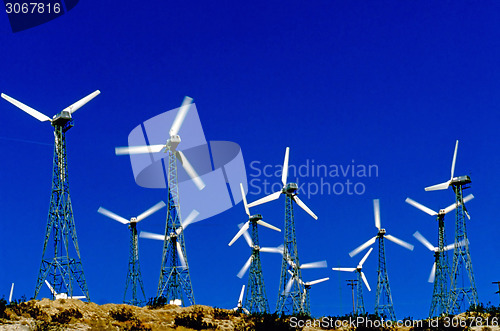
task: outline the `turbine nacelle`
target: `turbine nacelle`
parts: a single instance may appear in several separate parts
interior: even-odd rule
[[[166,147],[165,152],[169,151],[167,150],[175,151],[178,145],[180,144],[181,140],[180,136],[178,135],[173,135],[167,140],[166,145]]]
[[[288,183],[283,187],[282,192],[283,194],[292,195],[298,190],[298,185],[295,183]]]
[[[249,217],[249,221],[254,222],[256,222],[263,219],[262,215],[260,214],[255,214]]]
[[[383,228],[381,228],[380,230],[379,228],[378,237],[382,237],[386,234],[386,230]]]

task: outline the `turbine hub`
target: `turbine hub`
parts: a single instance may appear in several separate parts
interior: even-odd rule
[[[380,237],[385,235],[386,234],[386,230],[382,228],[381,228],[378,233],[379,238]]]
[[[255,222],[261,220],[263,218],[261,214],[256,214],[251,216],[250,216],[249,220]]]
[[[181,141],[181,139],[179,135],[172,135],[167,141],[166,145],[167,149],[165,150],[170,150],[175,151],[177,147]]]
[[[291,195],[296,191],[298,190],[298,185],[295,183],[288,183],[283,187],[282,191],[284,194]]]

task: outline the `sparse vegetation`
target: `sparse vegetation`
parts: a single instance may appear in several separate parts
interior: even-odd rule
[[[197,330],[210,329],[215,329],[218,325],[204,321],[204,311],[200,309],[196,309],[192,312],[188,312],[182,313],[174,318],[175,325],[193,329]]]

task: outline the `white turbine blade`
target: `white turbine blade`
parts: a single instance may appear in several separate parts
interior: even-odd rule
[[[432,191],[439,190],[443,190],[448,188],[451,182],[451,180],[448,181],[440,184],[438,184],[431,186],[425,188],[425,191]]]
[[[118,155],[129,155],[140,154],[157,153],[161,151],[165,148],[165,145],[147,145],[143,146],[138,146],[116,147],[115,150],[115,154]]]
[[[1,96],[3,98],[9,102],[40,121],[44,122],[45,121],[51,121],[51,119],[47,116],[32,108],[7,95],[2,93]]]
[[[69,298],[72,299],[76,299],[81,300],[82,299],[86,299],[86,296],[73,296]]]
[[[363,281],[368,289],[370,292],[371,290],[371,289],[369,285],[366,277],[364,273],[361,271],[360,273],[363,280]]]
[[[444,209],[444,213],[446,214],[454,210],[455,208],[456,210],[457,204],[456,202],[452,204]]]
[[[454,175],[455,166],[456,162],[456,159],[458,147],[458,142],[459,142],[457,139],[455,148],[454,152],[453,161],[452,159],[451,175],[450,180],[453,179]]]
[[[253,242],[248,231],[244,231],[243,234],[243,236],[248,245],[248,246],[252,248],[253,246]],[[244,225],[242,224],[237,225],[239,226],[241,230],[241,227]]]
[[[403,247],[408,249],[409,250],[413,251],[414,247],[414,246],[406,242],[391,235],[385,235],[385,238]]]
[[[349,253],[350,257],[353,257],[368,247],[375,243],[377,236],[376,236],[372,238]]]
[[[430,273],[428,280],[429,283],[433,283],[435,279],[436,265],[435,261],[434,263]]]
[[[238,302],[238,307],[241,307],[244,294],[245,286],[246,285],[243,285],[241,290]]]
[[[293,196],[292,196],[295,202],[305,211],[312,217],[316,220],[319,218],[302,202],[297,195]]]
[[[422,235],[417,231],[412,235],[426,247],[431,251],[436,251],[436,248]]]
[[[260,199],[248,204],[248,208],[265,203],[271,201],[278,199],[282,193],[281,191],[278,191]]]
[[[464,198],[463,199],[464,204],[473,199],[474,198],[473,194],[470,194],[468,195]]]
[[[329,277],[325,278],[324,278],[308,282],[304,283],[304,285],[310,286],[326,281],[330,279]]]
[[[45,282],[47,286],[53,295],[54,296],[58,295],[57,294],[57,293],[47,280],[45,280]]]
[[[177,151],[180,155],[182,159],[181,163],[183,167],[187,173],[193,181],[196,186],[197,186],[198,190],[202,190],[205,186],[205,184],[201,178],[197,173],[191,164],[185,156],[181,151]]]
[[[288,168],[289,158],[289,147],[287,147],[286,150],[285,155],[284,162],[282,170],[282,178],[281,178],[283,185],[286,185],[287,183]]]
[[[372,252],[373,248],[370,248],[370,249],[365,255],[362,259],[359,264],[360,267],[362,267],[364,263],[370,254]]]
[[[464,211],[468,219],[470,220],[471,218],[467,210],[464,209]]]
[[[236,235],[233,238],[228,245],[229,246],[230,246],[246,231],[249,227],[249,225],[250,221],[247,221],[240,229]]]
[[[452,249],[454,249],[455,244],[453,244],[455,243],[448,245],[443,248],[443,251],[448,251]]]
[[[193,209],[191,212],[185,219],[182,223],[182,229],[186,229],[188,225],[189,225],[195,222],[196,217],[200,214],[199,213],[197,210]]]
[[[182,251],[182,249],[180,244],[177,240],[176,244],[177,250],[182,267],[186,268],[186,263],[184,255]]]
[[[139,237],[149,239],[159,240],[164,241],[165,239],[165,235],[162,235],[148,232],[142,231],[141,231],[139,235]]]
[[[101,206],[98,210],[98,213],[100,213],[123,224],[129,224],[130,222],[130,221],[108,210],[102,207]]]
[[[325,260],[321,261],[309,263],[307,263],[300,265],[299,269],[304,269],[321,268],[326,268],[327,266],[327,261]]]
[[[258,250],[261,252],[274,253],[282,253],[282,249],[279,247],[262,247]]]
[[[244,265],[240,270],[237,275],[237,277],[241,279],[243,277],[250,266],[253,258],[253,255],[251,255]]]
[[[268,223],[261,220],[258,220],[257,223],[258,224],[266,227],[276,231],[278,232],[282,232],[280,231],[282,230]]]
[[[9,297],[9,303],[13,302],[12,301],[14,287],[14,283],[12,283],[10,292]]]
[[[64,111],[68,111],[72,114],[77,110],[83,106],[94,98],[101,93],[99,92],[101,91],[97,90],[92,93],[76,102],[71,105],[63,110]]]
[[[248,209],[246,197],[242,183],[240,183],[241,192],[242,196],[242,198],[244,205],[245,211],[248,216],[250,216],[249,207]]]
[[[349,268],[335,267],[337,268],[332,268],[332,270],[339,271],[352,272],[356,271],[356,268]]]
[[[380,204],[379,199],[374,199],[373,202],[374,208],[374,212],[375,224],[376,228],[380,230],[381,226],[380,213]]]
[[[438,214],[438,213],[427,207],[409,198],[408,198],[404,201],[407,203],[428,214],[432,216],[434,216]]]
[[[294,277],[292,276],[287,283],[285,288],[285,292],[284,293],[286,297],[290,292],[291,289],[293,285],[294,279]]]
[[[172,136],[177,135],[182,125],[190,107],[193,99],[187,96],[184,99],[182,104],[178,111],[176,118],[175,118],[169,133]]]
[[[152,214],[166,206],[166,204],[162,201],[159,202],[152,207],[147,210],[138,216],[137,215],[136,222],[138,222],[146,218]]]

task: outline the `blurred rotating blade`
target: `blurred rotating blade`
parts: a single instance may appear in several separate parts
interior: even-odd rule
[[[459,141],[457,140],[456,139],[456,143],[453,157],[451,169],[451,173],[450,180],[453,179],[454,175],[455,165],[456,165],[456,161],[458,146]]]
[[[262,247],[258,250],[261,252],[274,253],[281,253],[282,251],[281,247]]]
[[[422,235],[417,231],[412,235],[426,247],[431,251],[436,251],[436,248]]]
[[[368,289],[370,292],[371,290],[371,289],[369,285],[366,277],[364,273],[361,271],[360,273],[363,280],[363,281]]]
[[[190,107],[193,99],[187,96],[184,99],[182,104],[178,111],[173,123],[170,129],[169,133],[172,137],[173,136],[177,135],[182,125]]]
[[[147,210],[138,216],[137,215],[136,222],[138,222],[146,218],[152,214],[156,212],[166,206],[166,204],[162,201],[159,202],[152,207]]]
[[[180,156],[182,158],[182,162],[181,163],[183,167],[199,190],[202,190],[205,186],[203,180],[199,177],[197,173],[193,167],[185,156],[181,151],[177,151],[177,152]]]
[[[473,194],[471,194],[467,195],[464,199],[463,197],[463,202],[466,203],[474,198]]]
[[[188,225],[189,225],[196,222],[195,220],[199,213],[197,210],[193,209],[191,212],[181,224],[182,228],[177,228],[178,234],[188,227]],[[182,230],[179,230],[180,229]]]
[[[249,225],[250,221],[247,221],[240,229],[236,235],[233,238],[228,245],[229,246],[230,246],[246,231],[249,227]]]
[[[408,198],[404,201],[407,203],[428,214],[431,216],[436,216],[438,213],[431,209],[409,198]]]
[[[288,167],[289,159],[289,147],[287,147],[286,150],[285,155],[284,162],[282,170],[282,177],[281,179],[284,186],[287,184]]]
[[[376,228],[380,230],[381,226],[380,213],[380,204],[379,199],[374,199],[373,202],[374,208],[374,212],[375,224]]]
[[[365,255],[362,259],[359,264],[359,265],[361,268],[370,254],[372,252],[373,248],[370,248],[370,249]]]
[[[322,268],[326,268],[327,266],[327,261],[325,260],[321,261],[320,261],[309,263],[303,264],[298,268],[303,269]]]
[[[430,273],[428,280],[429,283],[433,283],[435,279],[436,265],[435,261],[434,263]]]
[[[293,276],[292,276],[287,283],[285,288],[285,292],[284,293],[286,297],[290,292],[293,285],[294,280],[295,280]]]
[[[243,236],[248,245],[248,246],[252,248],[253,246],[253,242],[248,231],[244,231],[243,234]],[[238,228],[242,229],[241,228],[244,224],[242,223],[237,225],[240,227]]]
[[[165,235],[162,235],[148,232],[142,231],[141,231],[139,235],[139,237],[149,239],[159,240],[164,241],[165,239]]]
[[[413,251],[414,247],[414,246],[406,242],[391,235],[385,235],[385,238],[403,247],[408,249],[409,250]]]
[[[97,90],[83,98],[76,102],[71,105],[63,110],[64,111],[68,111],[72,114],[77,110],[83,106],[94,98],[101,93],[99,92],[101,91]]]
[[[248,204],[248,208],[265,203],[271,201],[278,199],[282,193],[282,191],[278,191],[260,199]]]
[[[253,258],[253,255],[251,255],[244,265],[240,270],[237,275],[237,277],[241,279],[243,277],[250,266],[252,262]]]
[[[242,302],[244,294],[245,286],[246,285],[243,285],[241,290],[238,302],[238,308],[242,306]]]
[[[457,204],[456,202],[452,204],[444,209],[444,213],[446,214],[452,211],[457,208]]]
[[[130,222],[130,221],[108,210],[102,207],[101,206],[98,210],[98,213],[100,213],[123,224],[129,224]]]
[[[165,148],[165,145],[146,145],[144,146],[136,146],[120,147],[116,147],[115,150],[115,154],[118,155],[129,155],[140,154],[157,153],[161,151]]]
[[[278,232],[282,232],[280,231],[282,230],[268,223],[261,220],[258,220],[257,223],[258,224],[266,227],[276,231]]]
[[[443,251],[448,251],[452,249],[454,249],[455,245],[454,243],[449,245],[448,245],[443,248]]]
[[[40,121],[44,122],[45,121],[52,121],[49,117],[30,107],[11,97],[7,95],[2,93],[1,96],[3,98],[9,102]]]
[[[431,186],[425,188],[425,191],[432,191],[439,190],[443,190],[448,188],[451,182],[451,180],[448,181],[440,184],[438,184]]]
[[[292,196],[292,197],[297,204],[312,217],[316,220],[319,218],[302,202],[297,195]]]
[[[176,246],[180,261],[182,267],[186,268],[186,263],[184,255],[182,251],[182,248],[179,242],[177,240],[176,242]]]
[[[248,216],[250,216],[249,207],[248,209],[246,197],[242,183],[240,183],[241,192],[242,196],[242,198],[244,205],[245,211]]]
[[[376,236],[372,238],[349,253],[350,257],[353,257],[368,247],[375,243],[377,236]]]
[[[9,303],[13,302],[12,301],[14,287],[14,283],[12,283],[9,296]]]
[[[329,277],[325,278],[324,278],[308,282],[304,283],[304,285],[309,286],[310,286],[326,281],[330,279]]]
[[[356,268],[349,268],[335,267],[337,268],[332,268],[332,270],[338,271],[353,272],[357,270]]]

